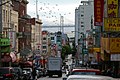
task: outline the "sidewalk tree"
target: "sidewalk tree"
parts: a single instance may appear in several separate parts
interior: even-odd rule
[[[75,46],[75,42],[73,40],[72,47],[73,45],[72,50],[72,54],[74,57],[77,51],[76,47]]]
[[[69,54],[71,54],[72,50],[70,46],[71,45],[65,45],[63,46],[62,47],[62,52],[61,56],[62,54],[62,59],[65,59],[65,56]]]

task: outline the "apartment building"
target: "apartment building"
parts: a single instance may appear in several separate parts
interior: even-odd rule
[[[22,53],[20,54],[25,54],[30,53],[31,49],[31,43],[30,45],[31,41],[31,24],[30,19],[31,21],[31,15],[30,17],[27,13],[27,7],[28,1],[26,0],[12,0],[13,6],[14,4],[13,10],[17,11],[19,15],[18,16],[18,24],[19,22],[18,27],[18,31],[21,35],[22,33],[22,38],[21,36],[18,40],[18,45],[19,43],[18,48],[19,50],[18,51]]]
[[[43,31],[42,32],[42,39],[41,37],[42,41],[42,48],[41,46],[42,53],[41,51],[42,55],[47,55],[49,51],[49,44],[48,46],[50,38],[49,37],[49,32],[45,30]]]
[[[41,46],[42,42],[41,44],[42,34],[42,30],[41,32],[42,25],[42,21],[39,19],[35,18],[31,18],[31,24],[32,22],[31,29],[32,27],[31,31],[31,35],[32,33],[31,38],[31,44],[32,50],[37,50],[37,49],[41,51]]]
[[[75,9],[75,39],[76,43],[75,41],[77,47],[78,43],[78,39],[80,39],[82,35],[81,33],[87,34],[87,31],[91,29],[91,20],[94,16],[93,17],[94,13],[94,8],[93,1],[91,0],[87,0],[89,1],[81,1],[81,3],[83,4],[79,5],[79,7]]]
[[[2,5],[1,6],[1,11],[2,13],[0,21],[1,19],[1,27],[2,33],[4,37],[9,37],[11,42],[11,46],[12,50],[17,51],[18,51],[18,43],[17,45],[18,40],[16,36],[16,34],[18,31],[18,12],[17,12],[13,10],[13,5],[11,1],[7,0],[1,0],[1,4],[4,4]]]

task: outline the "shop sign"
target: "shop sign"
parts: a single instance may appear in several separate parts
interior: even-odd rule
[[[97,26],[103,26],[103,12],[104,4],[104,0],[94,0],[94,25]]]
[[[104,21],[104,31],[120,31],[120,18],[105,18]]]
[[[110,38],[110,51],[111,53],[115,53],[118,52],[116,53],[120,52],[120,38]]]
[[[107,0],[107,5],[108,9],[107,7],[108,17],[115,18],[113,17],[118,17],[118,0]]]
[[[120,54],[111,54],[111,61],[120,61]]]

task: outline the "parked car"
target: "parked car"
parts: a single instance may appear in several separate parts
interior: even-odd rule
[[[16,73],[15,72],[14,68],[12,67],[0,67],[0,80],[17,80],[18,78]]]
[[[70,72],[66,75],[68,76],[71,75],[100,75],[101,73],[102,72],[98,69],[94,69],[84,68],[78,68],[74,69]]]
[[[16,75],[17,73],[18,80],[23,80],[23,73],[21,68],[19,67],[13,67],[15,71]]]
[[[71,75],[66,78],[63,78],[63,80],[114,80],[114,78],[106,76],[96,75]]]

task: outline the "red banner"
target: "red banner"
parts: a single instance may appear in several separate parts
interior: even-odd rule
[[[103,14],[104,4],[104,0],[94,0],[94,25],[97,26],[103,26]]]

